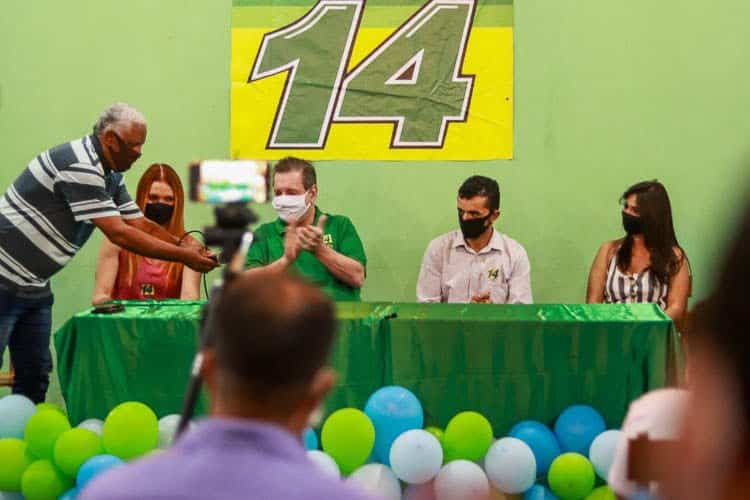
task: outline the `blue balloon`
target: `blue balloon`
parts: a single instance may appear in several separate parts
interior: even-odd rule
[[[540,422],[528,420],[516,424],[511,430],[508,435],[524,442],[530,447],[535,457],[537,469],[537,476],[545,476],[547,473],[551,464],[555,458],[561,454],[560,446],[554,433],[545,425]]]
[[[537,484],[532,487],[524,493],[523,500],[558,500],[558,497],[553,494],[549,489],[541,485]]]
[[[607,429],[603,418],[596,410],[589,406],[585,405],[573,405],[564,410],[555,423],[554,430],[563,452],[575,452],[587,457],[591,444],[596,437]]]
[[[411,391],[399,386],[386,386],[373,393],[367,401],[364,411],[373,423],[376,433],[373,454],[376,460],[390,466],[390,449],[393,442],[399,435],[406,431],[423,428],[424,418],[422,406],[418,399]]]
[[[71,488],[62,495],[63,496],[58,497],[58,500],[76,500],[79,492],[79,488]]]
[[[29,418],[36,412],[37,408],[31,400],[23,395],[11,394],[0,399],[0,438],[14,438],[23,439],[25,426]]]
[[[318,438],[314,430],[308,427],[303,433],[303,439],[305,446],[306,450],[319,450],[319,443]]]
[[[98,455],[91,458],[84,463],[79,470],[76,482],[78,489],[81,490],[85,487],[88,482],[98,475],[112,468],[120,465],[124,463],[121,459],[112,455]]]

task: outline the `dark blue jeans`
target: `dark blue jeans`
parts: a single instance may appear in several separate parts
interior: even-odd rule
[[[16,372],[12,392],[25,395],[36,403],[44,401],[49,383],[49,374],[52,368],[52,363],[49,343],[52,323],[51,312],[54,297],[35,299],[20,298],[10,292],[0,288],[0,368],[2,364],[2,355],[7,345],[9,347],[11,361]]]

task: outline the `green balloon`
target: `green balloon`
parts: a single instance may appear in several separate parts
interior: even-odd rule
[[[327,418],[322,428],[321,435],[322,449],[334,459],[343,474],[347,475],[366,462],[372,451],[375,439],[375,430],[371,421],[364,412],[353,408],[345,408],[336,411]]]
[[[65,414],[63,410],[58,406],[54,404],[45,402],[40,403],[36,404],[37,412],[44,410],[49,410],[56,411],[64,415]]]
[[[75,428],[64,432],[58,438],[54,448],[54,463],[65,474],[72,477],[76,476],[80,467],[90,458],[103,453],[103,448],[101,443],[101,439],[95,432],[85,429],[79,428]]]
[[[580,500],[584,499],[592,492],[595,482],[595,472],[592,464],[587,458],[580,454],[571,452],[560,455],[553,461],[548,472],[548,481],[552,492],[562,500]]]
[[[446,427],[442,443],[445,454],[445,463],[459,459],[478,461],[486,454],[493,441],[493,432],[490,422],[483,416],[477,412],[467,411],[456,415],[451,419]]]
[[[127,402],[119,405],[111,411],[105,420],[102,432],[102,443],[105,451],[124,460],[129,460],[143,455],[157,447],[158,439],[158,422],[155,413],[145,404],[137,402]]]
[[[28,445],[29,452],[37,459],[52,459],[55,443],[58,437],[64,432],[72,428],[66,416],[59,412],[45,409],[36,413],[30,417],[26,425],[24,433],[24,438]]]
[[[444,431],[438,427],[434,426],[430,426],[423,429],[426,431],[433,435],[433,436],[437,438],[441,445],[442,446],[443,445],[444,435]]]
[[[38,460],[29,465],[23,475],[21,481],[21,492],[27,500],[45,500],[56,499],[73,486],[73,481],[67,477],[53,465],[52,461],[46,460]]]
[[[5,438],[0,440],[0,491],[20,491],[21,487],[21,478],[24,472],[33,460],[27,453],[27,445],[24,441],[14,438]]]
[[[609,487],[605,485],[595,489],[584,499],[586,500],[617,500],[614,493]]]

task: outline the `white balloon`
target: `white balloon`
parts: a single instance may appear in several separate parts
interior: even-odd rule
[[[309,450],[307,453],[308,458],[317,466],[319,470],[325,474],[338,478],[341,476],[339,467],[331,456],[324,452],[319,450]]]
[[[443,452],[439,440],[427,431],[417,429],[407,431],[398,436],[391,447],[389,460],[393,471],[398,478],[409,484],[421,484],[429,481],[434,478],[441,469],[443,458]]]
[[[455,460],[445,465],[438,474],[434,482],[434,488],[436,496],[436,500],[464,500],[485,499],[490,493],[490,488],[488,479],[483,470],[478,465],[473,462],[465,460]]]
[[[102,435],[102,430],[104,422],[101,419],[92,418],[83,421],[76,427],[89,430],[96,433],[100,436]]]
[[[4,438],[9,437],[14,438],[23,439],[25,426],[30,417],[36,413],[37,409],[34,403],[28,397],[18,394],[13,394],[0,398],[0,438]]]
[[[536,478],[536,461],[532,450],[526,443],[519,439],[511,437],[507,437],[499,440],[491,446],[485,458],[485,470],[489,479],[496,488],[504,493],[521,493],[532,487]]]
[[[357,469],[347,478],[346,482],[359,488],[383,500],[401,500],[401,488],[398,479],[390,468],[382,464],[376,463],[373,463],[364,465]]]
[[[622,434],[620,430],[608,430],[598,435],[591,444],[589,452],[589,458],[593,465],[598,476],[606,481],[611,467],[614,460],[616,450]]]
[[[181,416],[177,414],[171,414],[161,418],[158,422],[158,448],[162,449],[166,449],[172,444]]]

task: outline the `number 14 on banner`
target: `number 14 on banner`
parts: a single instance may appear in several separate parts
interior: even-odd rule
[[[475,0],[431,0],[418,10],[390,36],[352,68],[347,71],[366,0],[319,0],[312,9],[297,21],[264,36],[248,80],[252,82],[287,71],[287,77],[267,144],[268,149],[323,149],[333,122],[393,123],[390,148],[443,148],[449,122],[466,121],[475,77],[461,72],[475,9]]]

